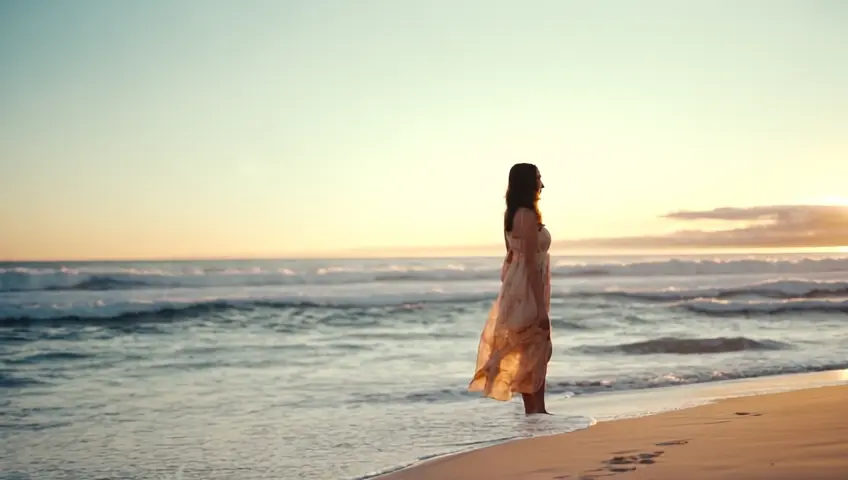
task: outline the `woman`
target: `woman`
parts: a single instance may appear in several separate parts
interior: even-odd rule
[[[546,370],[552,351],[549,313],[550,303],[550,288],[549,249],[552,237],[543,224],[538,202],[543,185],[538,169],[533,164],[521,163],[513,166],[509,174],[504,225],[507,254],[502,268],[500,292],[491,309],[480,339],[475,374],[469,386],[469,391],[482,391],[486,396],[503,401],[509,400],[516,392],[522,394],[526,414],[547,414],[544,397]]]

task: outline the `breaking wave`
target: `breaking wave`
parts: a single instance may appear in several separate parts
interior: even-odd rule
[[[90,292],[72,298],[58,293],[46,293],[39,298],[19,293],[0,303],[0,323],[42,320],[57,320],[136,319],[155,316],[171,319],[207,313],[265,308],[279,309],[296,308],[408,308],[425,305],[490,303],[497,297],[497,283],[490,285],[463,291],[447,292],[437,288],[384,291],[380,293],[363,294],[358,290],[318,289],[309,294],[300,290],[282,291],[271,289],[237,292],[227,288],[151,292],[147,296],[112,297]],[[772,315],[790,312],[817,312],[848,313],[848,282],[797,281],[774,281],[728,288],[594,291],[554,291],[552,296],[558,303],[589,298],[609,299],[614,298],[637,302],[662,303],[669,308],[681,308],[700,315],[720,316],[741,315]]]
[[[809,299],[835,297],[848,297],[848,282],[840,281],[784,280],[773,280],[764,282],[732,287],[684,289],[675,288],[656,290],[607,290],[600,292],[584,292],[576,294],[583,296],[601,296],[613,298],[617,297],[640,301],[655,302],[669,302],[708,298],[718,300],[722,300],[752,296],[773,299],[795,299],[800,298]]]
[[[88,291],[151,288],[193,288],[239,286],[314,285],[336,285],[368,283],[433,281],[446,282],[485,280],[497,280],[499,276],[499,260],[490,260],[471,266],[461,263],[445,263],[439,267],[384,264],[354,267],[341,265],[317,268],[305,268],[300,264],[290,266],[237,268],[187,266],[176,263],[142,267],[129,267],[97,265],[87,266],[11,266],[0,268],[0,292],[81,290]],[[697,276],[708,275],[765,274],[783,275],[832,272],[848,272],[848,258],[833,258],[811,259],[793,260],[738,259],[734,260],[672,260],[623,263],[572,264],[556,263],[551,274],[556,278]]]
[[[190,318],[215,313],[245,311],[251,311],[262,308],[269,309],[296,309],[325,308],[347,310],[382,310],[390,312],[417,308],[424,304],[434,305],[443,304],[466,304],[493,300],[490,294],[451,295],[432,292],[415,295],[372,297],[354,297],[306,298],[294,296],[284,297],[253,298],[247,297],[179,299],[161,299],[153,301],[130,300],[107,302],[100,300],[92,302],[67,305],[42,304],[0,305],[0,326],[5,326],[45,321],[57,323],[72,322],[93,322],[98,323],[132,321],[158,321]]]
[[[848,313],[848,300],[810,300],[798,299],[773,302],[765,301],[742,301],[730,302],[711,299],[706,299],[681,303],[680,306],[694,313],[719,316],[740,315],[770,315],[790,313]]]
[[[711,354],[744,351],[779,350],[791,348],[788,344],[770,340],[755,340],[744,337],[691,338],[664,337],[645,341],[608,346],[583,346],[578,349],[586,353],[620,353],[634,355],[665,354],[691,355],[696,354]]]

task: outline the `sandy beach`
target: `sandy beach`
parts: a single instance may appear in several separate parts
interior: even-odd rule
[[[848,479],[848,386],[831,386],[779,393],[728,399],[706,405],[644,417],[599,423],[587,429],[565,434],[517,441],[441,458],[381,477],[380,480],[569,479],[622,478],[668,480],[691,479],[775,480],[788,479]]]

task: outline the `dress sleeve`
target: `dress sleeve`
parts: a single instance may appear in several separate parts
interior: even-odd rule
[[[528,228],[528,225],[536,226],[539,223],[535,213],[531,210],[526,208],[519,208],[516,212],[514,217],[513,228],[513,232],[521,232]]]
[[[532,210],[525,208],[519,208],[514,217],[513,228],[514,242],[517,243],[513,246],[522,253],[526,242],[533,242],[536,240],[538,220],[536,214]]]

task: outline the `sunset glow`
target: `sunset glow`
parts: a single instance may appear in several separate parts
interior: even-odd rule
[[[848,207],[848,197],[844,196],[826,196],[811,202],[812,204],[825,205],[831,205],[844,206]]]
[[[237,2],[58,2],[47,10],[23,1],[0,6],[0,61],[4,66],[0,90],[0,232],[0,259],[44,259],[302,257],[498,252],[506,175],[512,163],[529,161],[539,165],[546,184],[541,207],[556,242],[600,239],[663,236],[682,229],[725,228],[725,221],[664,219],[669,212],[798,205],[848,205],[844,192],[848,173],[848,62],[837,62],[848,44],[843,7],[797,2],[736,4],[732,16],[718,3],[627,4],[613,9],[591,2],[542,1],[532,8],[513,2],[495,2],[482,9],[467,3],[417,5],[379,0],[369,9],[341,2],[258,2],[256,9]]]

